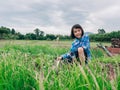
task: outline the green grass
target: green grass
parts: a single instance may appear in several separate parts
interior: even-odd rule
[[[119,90],[120,88],[120,65],[119,67],[120,59],[120,55],[110,58],[112,57],[107,57],[105,53],[100,49],[92,48],[91,50],[92,56],[92,60],[88,65],[84,66],[83,67],[79,66],[78,62],[72,63],[74,64],[61,63],[57,69],[56,67],[54,71],[52,67],[54,61],[56,57],[67,52],[68,52],[71,42],[67,41],[68,42],[62,41],[63,42],[47,41],[8,41],[3,41],[7,43],[0,44],[2,45],[0,49],[0,90],[112,90],[114,89]],[[109,68],[105,66],[109,64],[112,64],[116,74],[116,79],[111,82],[108,78],[108,74]]]
[[[26,55],[28,54],[22,54],[22,52],[17,51],[19,52],[17,52],[12,50],[6,53],[6,52],[1,53],[0,56],[0,90],[33,90],[31,89],[39,90],[39,84],[36,77],[35,78],[36,74],[34,71],[33,66],[32,68],[30,64],[32,64],[29,60],[29,64],[28,61],[27,63],[28,59]]]
[[[0,40],[0,47],[4,47],[4,46],[9,44],[10,45],[50,45],[56,47],[60,47],[67,48],[65,47],[69,48],[71,45],[72,41],[71,40],[69,41],[57,41],[59,42],[55,41],[46,41],[42,40],[44,41],[36,40]],[[101,42],[91,42],[91,44],[90,44],[92,48],[95,47],[97,46],[95,45]],[[107,42],[103,42],[101,43],[105,46],[110,46],[111,44]]]

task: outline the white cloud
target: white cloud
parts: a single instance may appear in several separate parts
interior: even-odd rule
[[[94,12],[92,12],[90,13],[85,21],[84,25],[87,25],[86,28],[92,30],[93,32],[97,32],[98,27],[99,28],[103,28],[107,29],[107,33],[108,32],[112,31],[116,29],[116,30],[120,30],[120,26],[119,28],[118,25],[120,21],[119,22],[120,18],[120,12],[119,14],[120,10],[120,6],[114,5],[112,6],[110,6],[98,11]]]
[[[0,25],[3,26],[14,28],[18,31],[22,33],[34,32],[32,31],[36,28],[38,28],[45,31],[43,32],[50,33],[61,34],[65,34],[69,35],[70,34],[70,30],[72,26],[72,25],[77,23],[83,26],[84,30],[86,31],[97,32],[97,29],[102,28],[104,28],[107,32],[115,30],[120,30],[120,24],[119,26],[120,20],[120,1],[118,0],[94,0],[70,0],[72,1],[67,0],[63,1],[64,0],[52,0],[54,1],[46,0],[3,0],[5,1],[0,1],[0,7],[1,5],[0,12]]]

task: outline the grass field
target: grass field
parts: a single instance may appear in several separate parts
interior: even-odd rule
[[[60,42],[52,41],[25,41],[13,40],[7,41],[9,40],[1,41],[0,42],[0,90],[119,90],[120,88],[120,55],[117,55],[113,57],[109,57],[100,49],[94,47],[96,47],[96,43],[91,43],[91,49],[92,59],[90,63],[89,61],[89,64],[82,67],[76,62],[72,64],[68,64],[66,61],[65,63],[61,62],[58,68],[55,67],[57,65],[54,65],[54,61],[56,57],[69,51],[70,46],[72,41],[58,41]],[[103,45],[106,45],[110,46],[110,44],[108,43],[103,43]],[[53,69],[54,66],[55,68]]]
[[[60,47],[68,47],[68,49],[71,45],[72,41],[58,41],[60,42],[54,41],[46,41],[32,40],[0,40],[0,47],[10,44],[8,45],[49,45],[57,47],[57,46]],[[100,42],[91,42],[91,47],[96,47],[96,44]],[[102,43],[103,45],[110,46],[110,43]]]

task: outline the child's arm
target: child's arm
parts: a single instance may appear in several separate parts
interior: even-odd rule
[[[70,51],[71,52],[73,53],[78,51],[78,49],[80,46],[80,42],[77,40],[75,40],[72,44]]]
[[[87,35],[85,36],[84,36],[82,45],[81,45],[86,51],[87,48],[91,48],[90,47],[89,37]]]
[[[58,60],[62,60],[68,58],[68,55],[66,54],[65,54],[61,55],[61,56],[56,59]]]
[[[77,50],[79,46],[78,47],[79,43],[79,42],[75,40],[72,44],[70,50],[70,52],[64,54],[57,58],[60,60],[66,59],[70,59],[74,58],[75,55],[74,55]]]
[[[57,60],[61,60],[66,59],[72,60],[72,57],[73,59],[75,55],[73,54],[75,53],[70,52],[65,54],[64,54],[57,58]]]

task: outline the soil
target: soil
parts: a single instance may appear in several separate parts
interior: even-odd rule
[[[107,50],[112,54],[120,54],[120,48],[117,48],[107,47]]]

